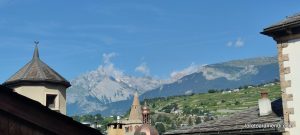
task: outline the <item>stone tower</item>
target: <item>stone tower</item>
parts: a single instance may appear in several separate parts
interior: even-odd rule
[[[136,135],[159,135],[159,134],[156,128],[152,127],[151,125],[150,114],[150,110],[146,103],[146,100],[145,103],[143,107],[142,108],[143,124],[144,125],[142,125],[136,129],[135,133],[133,134]]]
[[[125,135],[133,135],[138,127],[141,125],[142,125],[142,117],[141,108],[138,96],[138,95],[137,91],[134,95],[134,97],[130,112],[129,117],[127,120],[121,121],[125,124],[124,127],[125,131]]]
[[[300,103],[300,14],[295,14],[297,15],[287,17],[282,21],[269,27],[264,29],[261,33],[268,36],[273,37],[277,44],[278,52],[278,59],[280,70],[280,81],[282,93],[283,110],[285,127],[286,135],[298,135],[300,132],[300,106],[296,104]]]
[[[145,100],[144,106],[142,108],[142,112],[143,124],[151,124],[150,119],[150,110],[147,105],[146,101]]]
[[[2,84],[12,89],[16,92],[31,99],[35,100],[55,111],[59,112],[66,115],[66,89],[71,86],[69,82],[60,75],[46,64],[40,59],[37,44],[35,47],[33,58],[28,63],[12,76],[5,82]]]

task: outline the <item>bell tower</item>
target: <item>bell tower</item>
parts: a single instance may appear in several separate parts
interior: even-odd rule
[[[151,124],[150,117],[150,110],[147,105],[146,101],[145,100],[144,106],[142,108],[142,114],[143,120],[143,124]]]

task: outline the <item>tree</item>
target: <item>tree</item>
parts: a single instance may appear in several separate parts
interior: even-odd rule
[[[73,120],[80,122],[80,116],[72,116]]]
[[[200,124],[201,122],[201,118],[200,117],[196,117],[195,124]]]
[[[191,126],[193,125],[193,122],[191,117],[189,117],[188,121],[188,125]]]
[[[218,90],[211,89],[207,91],[209,92],[207,93],[216,93],[217,91]]]
[[[238,105],[241,103],[239,101],[234,101],[236,102],[233,104]]]
[[[173,121],[170,128],[171,129],[176,129],[177,128],[175,123]]]
[[[180,127],[182,123],[182,122],[179,118],[176,122],[177,127]]]
[[[223,99],[222,98],[221,103],[225,103],[227,101]]]
[[[155,108],[156,106],[154,102],[152,105],[152,108]]]
[[[157,117],[156,121],[159,122],[164,122],[168,124],[171,124],[172,120],[168,117],[164,115],[159,114]]]
[[[165,126],[161,123],[157,123],[155,126],[156,129],[158,130],[159,134],[163,134],[165,131]]]

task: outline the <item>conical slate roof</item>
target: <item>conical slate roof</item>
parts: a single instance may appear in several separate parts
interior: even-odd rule
[[[36,46],[34,52],[34,54],[32,60],[29,62],[17,72],[6,81],[6,82],[2,84],[9,87],[13,86],[27,84],[35,84],[46,83],[59,84],[64,86],[67,87],[71,86],[69,82],[55,71],[50,67],[42,61],[41,61],[39,57],[39,53],[37,45]]]
[[[129,117],[129,121],[133,122],[134,121],[141,123],[142,123],[142,119],[141,108],[138,97],[138,93],[136,92],[134,95],[134,99],[132,104],[130,113]]]

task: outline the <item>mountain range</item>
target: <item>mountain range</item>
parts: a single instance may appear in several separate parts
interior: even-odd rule
[[[67,109],[68,115],[73,115],[95,113],[100,113],[104,115],[123,115],[130,107],[134,93],[138,91],[141,100],[145,98],[165,97],[195,93],[205,93],[211,89],[231,89],[246,85],[255,85],[272,81],[279,78],[279,70],[276,57],[260,57],[258,58],[253,58],[240,60],[236,60],[214,64],[199,66],[191,73],[181,75],[175,79],[163,80],[158,79],[147,76],[143,77],[137,77],[128,75],[114,70],[110,67],[101,66],[95,70],[84,74],[71,81],[72,86],[67,91]]]

